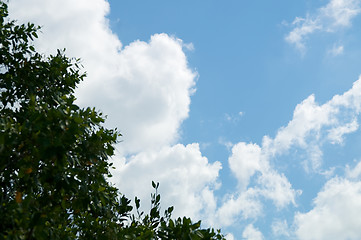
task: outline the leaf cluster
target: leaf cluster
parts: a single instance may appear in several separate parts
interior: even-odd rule
[[[134,214],[130,217],[131,223],[124,230],[121,235],[121,239],[194,239],[198,240],[207,239],[224,239],[223,236],[218,229],[216,232],[213,228],[203,229],[201,227],[201,221],[193,223],[191,219],[186,217],[180,218],[180,217],[174,220],[171,217],[174,208],[172,207],[167,208],[162,215],[161,213],[160,198],[160,194],[158,192],[159,183],[152,182],[152,185],[155,191],[151,196],[151,208],[149,214],[144,214],[144,212],[140,211],[140,201],[136,196],[135,200],[136,214]]]

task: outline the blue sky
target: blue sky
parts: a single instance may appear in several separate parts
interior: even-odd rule
[[[175,205],[175,216],[187,215],[202,220],[205,227],[210,225],[222,229],[229,239],[359,239],[361,235],[361,161],[360,143],[361,83],[360,79],[361,41],[361,0],[247,1],[129,1],[82,0],[76,1],[10,0],[10,15],[22,22],[32,21],[42,26],[42,34],[35,44],[39,51],[49,54],[65,46],[67,55],[82,58],[88,76],[77,91],[78,103],[83,106],[95,106],[108,116],[108,126],[120,129],[124,136],[113,159],[117,168],[112,181],[129,197],[138,196],[142,198],[146,209],[151,189],[151,180],[159,181],[164,206]]]

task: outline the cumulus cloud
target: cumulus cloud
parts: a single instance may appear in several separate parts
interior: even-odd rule
[[[229,159],[229,164],[231,169],[238,180],[239,187],[245,190],[249,183],[251,176],[253,176],[256,170],[261,170],[261,148],[256,144],[248,144],[241,142],[232,147],[232,154]]]
[[[259,196],[258,191],[253,188],[249,188],[245,191],[225,196],[222,204],[217,210],[216,215],[216,219],[219,219],[219,226],[229,226],[235,222],[240,220],[251,219],[255,219],[261,215],[263,210],[263,206],[258,196]]]
[[[130,162],[118,167],[114,173],[115,179],[122,191],[126,192],[128,197],[132,198],[136,195],[142,199],[148,199],[151,192],[150,185],[151,181],[160,182],[160,192],[162,196],[162,205],[167,206],[175,205],[175,216],[180,216],[185,215],[196,218],[214,218],[210,215],[215,211],[216,203],[212,190],[218,187],[217,181],[218,173],[221,167],[219,162],[210,164],[207,159],[201,155],[198,144],[190,144],[186,146],[179,144],[170,147],[166,146],[159,151],[153,151],[143,152],[133,156],[128,161]]]
[[[235,194],[227,196],[224,198],[222,206],[217,211],[217,215],[223,226],[228,226],[230,225],[239,219],[256,219],[263,214],[263,206],[262,199],[270,199],[279,210],[290,204],[295,204],[295,199],[302,191],[292,189],[292,186],[288,180],[283,174],[279,174],[276,170],[271,167],[269,163],[269,159],[262,153],[262,148],[256,144],[248,144],[241,142],[232,147],[232,154],[229,159],[229,164],[232,171],[238,182],[238,189]],[[251,178],[255,178],[254,184],[250,187]]]
[[[334,32],[342,28],[347,27],[351,25],[351,20],[360,13],[360,0],[331,0],[327,5],[318,9],[315,14],[309,14],[304,18],[296,17],[292,24],[295,26],[291,32],[285,37],[286,41],[292,44],[301,51],[305,51],[305,41],[309,35],[313,33],[318,31],[329,32]],[[338,53],[342,53],[342,48],[338,48],[340,49],[335,49]]]
[[[262,153],[262,149],[256,144],[248,144],[241,142],[232,147],[232,154],[229,159],[229,164],[232,171],[236,177],[241,191],[247,188],[251,178],[257,172],[259,173],[257,180],[259,187],[255,188],[255,192],[259,195],[267,198],[273,200],[276,206],[283,207],[289,203],[295,203],[295,199],[296,191],[292,190],[292,186],[284,175],[278,173],[270,167],[268,161]]]
[[[94,106],[108,115],[107,124],[111,127],[118,127],[123,135],[122,141],[117,147],[117,154],[115,164],[118,168],[114,173],[113,180],[124,194],[131,198],[135,195],[143,199],[146,206],[149,199],[152,180],[159,182],[164,206],[175,205],[175,215],[186,215],[197,218],[201,217],[210,218],[216,207],[216,200],[212,192],[218,187],[217,178],[221,166],[219,162],[211,164],[200,152],[198,144],[190,144],[186,146],[178,144],[174,145],[179,137],[179,128],[183,120],[188,117],[190,97],[193,93],[197,74],[189,66],[183,49],[192,50],[193,44],[184,44],[181,39],[162,33],[151,36],[148,42],[136,40],[125,47],[111,30],[106,16],[110,10],[109,2],[102,0],[80,0],[75,2],[71,0],[58,1],[36,0],[14,0],[9,3],[10,16],[24,23],[30,21],[42,26],[42,32],[35,44],[38,49],[46,54],[55,53],[56,49],[66,48],[66,55],[73,57],[80,57],[88,76],[75,93],[81,106]]]
[[[361,109],[361,79],[357,80],[351,89],[343,94],[334,96],[331,100],[321,105],[316,102],[312,94],[296,107],[291,121],[285,126],[279,129],[275,137],[264,136],[261,144],[240,142],[236,144],[226,143],[233,151],[228,160],[230,168],[238,183],[236,190],[220,199],[215,198],[214,192],[219,186],[218,177],[221,166],[220,162],[211,163],[202,154],[197,143],[187,145],[177,144],[180,125],[188,116],[191,96],[194,92],[197,74],[189,67],[183,48],[190,49],[192,45],[183,43],[181,39],[163,33],[151,35],[149,41],[134,41],[125,47],[110,29],[106,16],[110,10],[108,2],[104,0],[55,1],[39,0],[12,0],[10,4],[10,16],[24,22],[30,21],[43,26],[40,38],[35,45],[45,54],[54,53],[57,48],[66,48],[66,54],[75,57],[81,57],[88,75],[77,91],[78,102],[84,106],[93,105],[108,115],[108,124],[112,127],[118,126],[123,134],[122,143],[118,146],[117,163],[118,169],[114,173],[114,180],[124,194],[149,199],[151,180],[159,181],[164,205],[175,205],[176,215],[185,215],[204,218],[208,224],[228,226],[241,219],[256,219],[263,214],[263,200],[270,200],[279,210],[291,204],[296,205],[296,198],[301,192],[293,188],[287,177],[272,164],[272,159],[279,155],[287,154],[292,147],[303,148],[308,154],[305,165],[311,171],[322,172],[322,147],[325,143],[342,144],[345,135],[358,130],[358,120]],[[332,0],[326,7],[319,9],[316,15],[298,19],[293,23],[298,26],[287,37],[288,41],[300,48],[304,47],[305,37],[316,31],[334,31],[341,27],[349,26],[353,17],[359,13],[358,7],[359,1]],[[359,183],[338,179],[328,184],[315,200],[315,209],[307,213],[299,213],[296,217],[298,229],[297,234],[301,237],[311,225],[305,220],[312,222],[316,215],[336,219],[344,216],[339,212],[321,212],[322,206],[333,208],[338,205],[333,205],[326,199],[333,199],[337,202],[350,197],[358,199]],[[251,224],[246,227],[242,237],[249,239],[263,239],[262,234]],[[347,175],[354,179],[360,176],[360,167],[348,170]],[[341,226],[353,233],[359,233],[352,227],[360,225]],[[282,232],[279,224],[274,226],[275,232]],[[349,189],[346,193],[339,190],[341,185]],[[320,231],[329,228],[326,222]],[[350,206],[358,207],[357,203],[351,202]]]
[[[245,229],[242,234],[242,237],[247,240],[260,240],[264,239],[263,235],[258,229],[253,226],[253,224],[249,224]]]
[[[136,41],[123,48],[121,43],[117,36],[112,33],[108,25],[108,21],[105,17],[109,10],[109,3],[103,0],[77,1],[74,5],[74,1],[27,1],[18,0],[10,2],[10,12],[14,18],[24,21],[32,21],[43,26],[39,39],[35,44],[45,53],[52,53],[58,48],[65,48],[68,55],[82,58],[88,77],[80,86],[76,95],[80,104],[95,106],[108,115],[107,123],[112,127],[119,127],[124,136],[121,150],[127,153],[133,153],[176,142],[178,135],[178,130],[181,123],[188,116],[190,100],[190,96],[194,91],[196,73],[189,68],[186,57],[183,51],[183,43],[180,39],[163,34],[156,34],[152,36],[149,42]]]
[[[310,96],[301,103],[296,106],[292,119],[287,126],[280,128],[274,139],[269,138],[268,136],[264,137],[262,146],[267,154],[273,156],[288,152],[291,147],[298,147],[302,148],[309,153],[309,159],[312,170],[316,170],[321,166],[322,156],[321,148],[323,144],[328,142],[332,144],[342,144],[344,135],[354,132],[358,129],[358,124],[357,120],[361,109],[361,78],[354,82],[353,87],[341,95],[336,95],[326,103],[321,105],[316,102],[314,95]]]
[[[119,68],[114,70],[117,74],[110,79],[108,83],[103,83],[104,92],[102,98],[104,99],[94,99],[98,102],[105,101],[102,107],[107,112],[114,114],[117,126],[120,126],[124,135],[121,148],[126,150],[131,153],[157,148],[166,144],[174,143],[178,138],[178,130],[181,123],[188,116],[190,100],[190,96],[193,92],[194,81],[196,74],[191,71],[188,67],[186,57],[182,49],[182,41],[171,37],[165,34],[158,34],[152,36],[149,43],[138,41],[132,43],[121,51],[117,60],[119,64]],[[90,101],[89,97],[89,88],[84,94],[86,99]],[[92,88],[94,94],[100,90],[99,88]],[[113,124],[112,120],[109,115],[109,119]]]
[[[279,129],[275,137],[264,136],[263,140],[261,145],[250,143],[241,142],[232,146],[232,153],[228,160],[230,168],[238,183],[237,193],[225,197],[223,204],[218,210],[218,216],[226,226],[240,218],[245,219],[251,218],[256,219],[262,214],[263,203],[262,199],[267,199],[272,201],[276,208],[280,210],[285,207],[291,204],[297,207],[296,200],[297,196],[301,194],[301,190],[292,188],[292,185],[284,174],[278,172],[277,167],[271,164],[274,158],[278,156],[287,154],[293,149],[302,149],[307,153],[303,165],[306,172],[314,172],[328,177],[332,177],[334,168],[327,170],[322,169],[323,155],[322,147],[326,144],[342,144],[344,140],[345,135],[356,131],[359,125],[358,121],[361,110],[361,78],[355,81],[351,89],[340,95],[336,95],[330,100],[323,104],[318,104],[315,100],[315,96],[311,95],[295,107],[293,117],[287,125]],[[349,176],[355,176],[359,174],[358,168],[348,171]],[[241,207],[246,205],[248,209]]]
[[[320,191],[314,201],[314,208],[306,213],[297,213],[295,217],[296,233],[297,237],[302,240],[309,240],[313,239],[324,240],[322,239],[333,240],[343,239],[354,240],[359,239],[361,235],[361,222],[359,214],[361,211],[361,182],[355,182],[345,179],[336,177],[328,181],[321,192]]]

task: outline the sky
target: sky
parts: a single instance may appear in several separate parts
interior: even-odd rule
[[[116,167],[110,180],[129,198],[140,197],[145,209],[149,208],[151,181],[159,182],[163,208],[174,205],[174,217],[187,215],[194,220],[202,220],[202,226],[220,228],[228,240],[293,239],[308,240],[361,239],[361,133],[359,128],[361,109],[361,30],[361,0],[302,0],[298,1],[280,0],[269,1],[213,0],[202,1],[136,0],[9,0],[10,17],[21,23],[30,21],[43,27],[35,44],[38,51],[47,55],[56,53],[56,49],[66,49],[66,54],[71,57],[81,58],[87,77],[76,90],[77,103],[83,107],[94,106],[107,116],[106,127],[118,129],[123,135],[116,147],[116,155],[111,159]]]

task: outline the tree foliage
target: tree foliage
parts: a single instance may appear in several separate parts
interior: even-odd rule
[[[193,223],[188,217],[171,220],[172,206],[161,215],[160,196],[157,191],[159,184],[152,183],[155,192],[151,197],[151,209],[148,215],[140,211],[140,199],[135,199],[135,215],[129,200],[107,181],[111,164],[108,159],[114,154],[114,145],[120,135],[116,130],[103,127],[104,118],[100,112],[90,108],[81,108],[75,104],[74,90],[77,84],[85,78],[79,67],[79,60],[66,58],[64,51],[57,50],[57,54],[46,57],[38,53],[31,43],[37,36],[38,27],[31,23],[19,25],[9,20],[7,6],[4,1],[0,1],[0,176],[0,239],[223,239],[222,235],[212,229],[202,229],[200,222]]]

